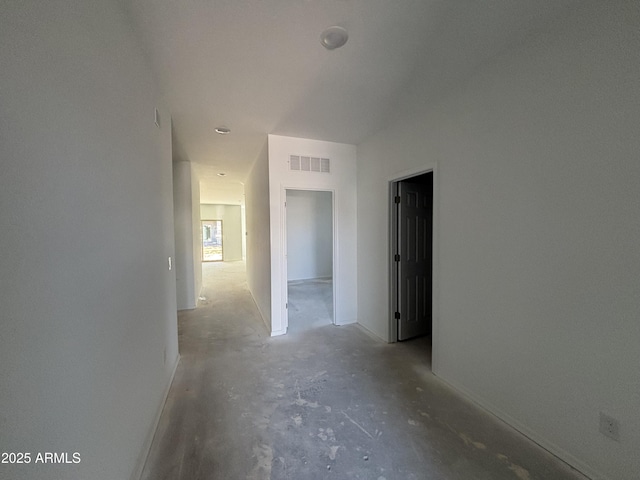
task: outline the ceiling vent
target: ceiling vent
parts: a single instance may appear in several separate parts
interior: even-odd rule
[[[330,173],[330,159],[326,158],[315,157],[296,155],[291,155],[289,162],[289,170],[296,171],[318,173]]]

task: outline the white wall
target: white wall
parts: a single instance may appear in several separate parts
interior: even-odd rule
[[[170,118],[155,87],[154,79],[118,1],[74,0],[51,2],[23,0],[3,3],[0,18],[0,159],[0,306],[0,444],[2,452],[79,452],[82,462],[74,465],[0,465],[0,478],[38,480],[55,478],[127,479],[135,476],[146,453],[178,356],[175,281],[174,272],[168,270],[168,257],[173,256],[172,186]],[[161,109],[161,129],[154,125],[154,107]]]
[[[352,323],[357,320],[356,223],[356,147],[351,145],[274,135],[269,135],[269,179],[271,247],[271,335],[278,335],[286,333],[287,314],[285,309],[286,289],[285,233],[283,230],[284,204],[287,188],[333,191],[335,216],[334,223],[334,250],[335,262],[334,269],[336,321],[338,325]],[[289,157],[293,154],[327,158],[331,159],[331,174],[289,171]]]
[[[242,242],[243,237],[241,213],[241,207],[237,205],[204,204],[200,205],[201,220],[222,220],[223,229],[223,261],[237,261],[243,259]]]
[[[192,216],[191,220],[192,228],[192,248],[193,254],[192,261],[194,272],[194,291],[195,305],[197,306],[202,288],[202,236],[203,234],[200,219],[200,182],[197,173],[193,167],[191,169],[191,212]]]
[[[241,232],[242,240],[241,238],[242,259],[246,261],[246,248],[247,250],[246,239],[247,235],[246,234],[246,209],[244,201],[244,193],[243,195],[243,203],[241,206]]]
[[[594,478],[635,479],[640,471],[640,378],[640,309],[638,301],[638,274],[640,270],[640,163],[637,156],[640,151],[640,12],[637,1],[593,2],[554,25],[544,35],[500,56],[435,104],[426,104],[420,78],[409,88],[393,125],[358,146],[358,234],[359,322],[385,339],[388,325],[388,237],[379,233],[388,231],[388,179],[436,162],[437,254],[433,365],[435,373]],[[619,419],[621,427],[620,443],[598,434],[598,415],[601,410]]]
[[[247,284],[265,324],[266,328],[270,331],[271,327],[271,253],[270,230],[269,185],[269,166],[267,140],[266,138],[260,155],[255,162],[250,173],[245,182],[246,244],[246,258]]]
[[[177,310],[196,308],[202,285],[201,252],[202,244],[200,223],[199,182],[191,163],[186,161],[173,162],[173,186],[175,230],[175,267],[177,287]]]
[[[286,199],[287,263],[288,281],[332,277],[333,248],[333,232],[332,197],[331,192],[300,190],[287,190]]]

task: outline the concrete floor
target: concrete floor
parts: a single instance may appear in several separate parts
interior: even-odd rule
[[[582,479],[586,478],[455,392],[430,373],[430,340],[426,338],[398,344],[385,344],[357,326],[326,326],[270,339],[246,287],[243,262],[206,264],[204,268],[204,300],[198,309],[178,314],[181,358],[143,475],[144,480],[217,479],[231,480],[286,479],[351,479],[384,480],[407,479],[545,480]]]
[[[333,324],[333,284],[332,279],[316,279],[292,281],[288,282],[288,333],[295,333],[304,331],[322,326]]]

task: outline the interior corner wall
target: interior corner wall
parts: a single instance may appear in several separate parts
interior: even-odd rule
[[[0,477],[18,480],[43,480],[53,478],[134,479],[141,469],[178,357],[175,279],[167,260],[174,255],[170,118],[134,33],[118,1],[86,0],[51,2],[23,0],[3,3],[0,19],[0,156],[3,165],[0,180],[0,296],[2,332],[0,338],[0,441],[3,452],[32,452],[31,464],[0,464]],[[77,452],[81,463],[56,465],[35,463],[35,452]],[[160,128],[154,124],[154,108],[160,109]]]
[[[388,182],[403,172],[437,163],[436,187],[437,221],[435,228],[437,255],[433,369],[436,374],[548,449],[593,478],[632,480],[640,473],[640,418],[638,414],[640,349],[640,307],[638,301],[638,273],[640,269],[640,163],[637,156],[640,151],[640,9],[634,1],[586,2],[543,34],[485,64],[474,76],[433,103],[426,102],[421,77],[408,89],[393,125],[358,146],[358,290],[360,323],[385,338],[388,330]],[[621,436],[618,443],[598,433],[600,411],[619,419]]]
[[[259,156],[256,160],[248,177],[245,182],[246,255],[247,284],[268,331],[271,331],[271,256],[269,193],[269,168],[267,142],[265,138],[264,145]]]
[[[340,325],[357,322],[357,314],[356,225],[357,221],[356,194],[356,147],[352,145],[276,135],[268,135],[269,161],[270,230],[271,234],[271,301],[272,335],[286,334],[286,278],[287,270],[285,254],[286,234],[283,228],[284,224],[286,188],[333,191],[334,211],[334,274],[336,324]],[[289,155],[308,155],[314,157],[329,158],[331,162],[331,173],[289,171]]]
[[[204,204],[200,205],[201,220],[222,220],[223,248],[223,261],[239,261],[243,259],[243,238],[242,213],[240,205]]]
[[[286,190],[287,259],[288,281],[302,280],[332,277],[333,251],[333,231],[332,199],[331,192],[300,190]]]
[[[196,308],[199,294],[198,273],[201,282],[200,256],[198,254],[201,243],[199,239],[199,217],[196,222],[196,215],[199,215],[199,192],[197,198],[193,188],[198,184],[192,180],[194,173],[190,162],[184,161],[173,162],[173,186],[175,237],[175,265],[177,292],[177,306],[178,310],[192,309]]]

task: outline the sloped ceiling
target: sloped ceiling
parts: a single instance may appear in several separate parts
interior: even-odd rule
[[[356,144],[384,127],[405,87],[417,79],[423,82],[426,97],[433,98],[448,85],[462,80],[482,63],[544,29],[547,24],[579,4],[577,0],[177,0],[122,0],[158,77],[172,115],[174,134],[174,158],[197,163],[203,203],[241,203],[242,183],[265,143],[267,133]],[[347,28],[350,38],[344,47],[328,52],[318,41],[322,31],[333,24]],[[224,137],[213,132],[216,126],[226,126],[233,131]]]

